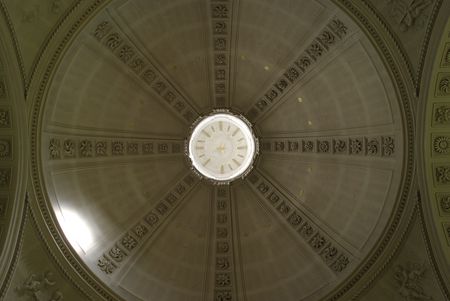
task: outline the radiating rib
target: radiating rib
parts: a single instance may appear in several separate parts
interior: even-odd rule
[[[153,208],[137,221],[133,227],[127,230],[123,236],[118,240],[99,257],[97,263],[98,268],[107,275],[116,273],[120,268],[124,266],[131,257],[138,252],[139,248],[145,245],[145,242],[152,238],[158,229],[168,222],[169,218],[174,212],[186,199],[200,181],[198,177],[189,172],[182,177],[162,198]]]
[[[132,71],[142,85],[149,91],[158,98],[160,102],[167,106],[174,114],[188,124],[190,124],[200,115],[192,101],[180,92],[171,79],[166,76],[158,69],[157,65],[145,52],[140,50],[133,42],[119,27],[111,18],[108,18],[98,24],[93,33],[93,37],[104,47],[110,50],[120,62]]]
[[[211,28],[212,57],[213,79],[211,82],[213,86],[214,102],[216,107],[229,107],[230,103],[230,87],[231,71],[232,57],[231,53],[234,40],[233,36],[235,32],[234,27],[234,9],[238,0],[223,1],[221,0],[208,1],[209,11],[209,17]]]
[[[211,246],[213,256],[209,259],[212,261],[208,263],[212,268],[212,274],[209,278],[208,289],[206,296],[206,300],[237,300],[236,266],[235,241],[236,238],[233,231],[235,219],[232,208],[233,204],[231,198],[230,190],[229,186],[222,186],[213,188],[212,201],[213,207],[212,226],[213,224],[211,238],[212,248]]]
[[[318,224],[310,219],[306,214],[306,210],[293,203],[281,189],[271,182],[271,180],[259,170],[256,170],[246,179],[251,188],[260,198],[281,220],[285,224],[301,238],[322,260],[333,272],[338,273],[343,272],[353,260],[354,255],[349,250],[333,239],[331,235],[327,234]]]
[[[344,40],[348,33],[348,27],[340,20],[334,17],[326,26],[316,38],[311,43],[303,53],[291,63],[282,76],[273,83],[271,85],[248,110],[246,116],[255,124],[270,111],[281,103],[288,91],[289,91],[298,84],[305,74],[309,73],[314,67],[318,63],[333,49]]]
[[[397,141],[396,136],[392,135],[365,135],[345,136],[295,137],[269,138],[260,138],[260,149],[262,154],[312,154],[327,155],[370,156],[388,158],[395,157]]]
[[[178,139],[150,139],[114,137],[85,136],[65,135],[49,134],[45,140],[48,146],[48,159],[52,161],[59,162],[70,160],[84,161],[113,160],[122,160],[125,158],[131,158],[135,159],[141,157],[161,157],[171,155],[183,155],[184,140]]]

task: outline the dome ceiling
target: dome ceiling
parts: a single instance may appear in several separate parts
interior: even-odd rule
[[[403,114],[394,84],[376,49],[360,28],[330,1],[286,1],[252,0],[175,1],[113,0],[85,25],[66,49],[53,75],[41,109],[39,134],[40,156],[39,170],[46,200],[66,238],[85,266],[118,296],[126,300],[250,300],[316,300],[333,292],[370,260],[370,255],[387,234],[404,188],[406,141]],[[250,175],[229,185],[216,186],[199,178],[192,172],[184,151],[185,142],[196,119],[218,108],[227,108],[244,115],[252,124],[260,143],[260,153]]]

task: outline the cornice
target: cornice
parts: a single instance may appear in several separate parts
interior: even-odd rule
[[[20,64],[17,60],[17,50],[7,19],[0,17],[0,65],[3,70],[0,74],[0,82],[3,87],[3,94],[0,105],[1,116],[0,137],[6,147],[2,152],[3,158],[0,163],[2,170],[9,170],[0,190],[5,203],[5,211],[2,223],[3,230],[0,248],[4,247],[0,255],[0,295],[4,294],[3,290],[7,287],[11,270],[15,263],[19,246],[19,242],[23,225],[23,218],[26,195],[28,162],[26,157],[29,146],[26,137],[27,124],[26,120],[22,70]],[[0,2],[0,10],[4,12],[3,2]]]

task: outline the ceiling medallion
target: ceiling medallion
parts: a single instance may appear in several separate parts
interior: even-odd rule
[[[193,170],[202,178],[210,180],[215,184],[228,184],[237,179],[244,178],[251,170],[256,157],[259,151],[259,145],[258,140],[254,134],[251,123],[243,116],[239,114],[235,114],[225,109],[214,110],[211,114],[199,118],[192,126],[190,135],[186,142],[185,152]]]

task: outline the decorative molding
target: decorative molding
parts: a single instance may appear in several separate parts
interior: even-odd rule
[[[426,269],[424,264],[414,263],[409,262],[405,266],[401,265],[396,265],[394,273],[394,278],[397,283],[398,288],[397,289],[398,294],[406,301],[411,301],[415,300],[419,301],[424,300],[433,300],[429,295],[425,294],[421,281],[424,277]]]
[[[176,183],[171,191],[167,192],[163,198],[139,221],[133,225],[130,229],[117,240],[114,245],[99,258],[98,257],[97,265],[100,270],[107,275],[113,274],[117,269],[124,265],[125,261],[146,241],[151,238],[158,229],[167,221],[169,217],[189,194],[199,182],[199,179],[191,173],[189,173]]]
[[[134,156],[143,155],[141,156],[172,155],[183,155],[184,141],[168,140],[152,140],[116,138],[106,137],[102,138],[82,137],[61,137],[51,136],[48,141],[48,159],[52,160],[71,159],[86,159],[102,157],[111,157]],[[1,157],[1,139],[0,137],[0,159]]]
[[[229,103],[230,83],[230,63],[232,59],[231,54],[231,42],[233,17],[232,17],[234,1],[213,0],[207,5],[210,5],[210,17],[212,38],[211,38],[213,54],[212,55],[214,69],[213,82],[214,87],[213,89],[215,104],[218,107],[228,107]]]
[[[112,20],[105,20],[100,22],[92,33],[93,38],[99,42],[103,47],[111,51],[119,61],[123,64],[134,74],[141,79],[140,80],[158,99],[164,105],[170,108],[176,115],[189,124],[196,120],[199,114],[194,105],[176,89],[176,88],[162,73],[156,66],[157,65],[139,51],[137,47],[133,44]]]
[[[214,243],[215,256],[213,257],[214,263],[214,288],[213,290],[214,300],[225,300],[230,301],[237,300],[235,269],[236,267],[234,249],[233,236],[231,209],[230,188],[228,186],[214,187],[213,204],[215,208],[214,225],[213,230],[215,234],[215,239],[212,240]]]
[[[306,242],[309,246],[334,273],[342,273],[351,263],[353,257],[337,243],[317,225],[307,217],[305,213],[301,210],[287,197],[259,172],[254,171],[249,176],[247,180],[255,193],[280,217],[288,224],[293,231]]]
[[[247,112],[246,116],[251,120],[255,122],[260,119],[272,108],[279,104],[288,91],[298,84],[299,80],[312,69],[314,65],[318,63],[333,48],[346,37],[349,31],[348,27],[339,18],[333,18],[326,26],[317,37],[316,36],[306,49],[300,56],[295,59],[285,71],[283,75],[274,83],[271,86]]]
[[[391,136],[369,136],[343,137],[312,137],[276,138],[262,138],[261,145],[261,149],[262,153],[275,153],[298,154],[298,153],[307,154],[348,155],[357,156],[376,156],[386,158],[394,157],[396,153],[396,146],[395,137]]]

